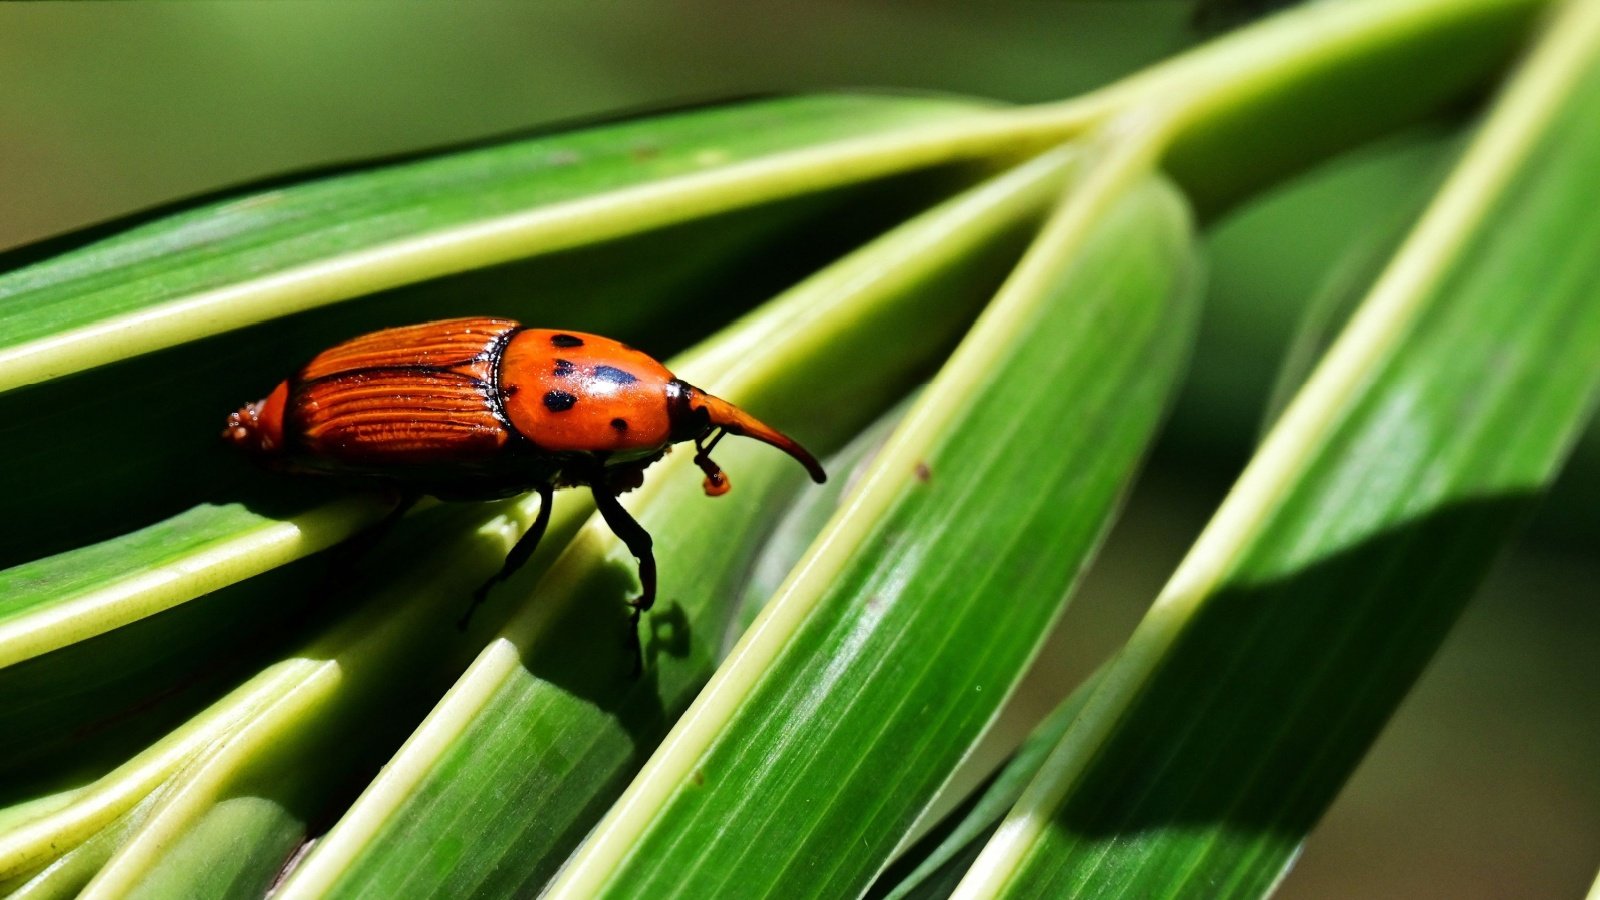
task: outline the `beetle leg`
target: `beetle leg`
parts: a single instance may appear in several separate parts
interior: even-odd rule
[[[327,572],[313,590],[313,605],[320,605],[341,594],[356,581],[356,569],[360,562],[389,533],[420,499],[422,495],[412,492],[399,493],[398,501],[382,519],[338,545],[330,552]]]
[[[696,440],[696,459],[707,458],[719,442],[728,432],[720,427],[709,432],[707,436]]]
[[[418,503],[422,495],[408,492],[401,494],[394,507],[376,524],[350,541],[346,545],[353,553],[363,553],[369,550],[391,531],[408,512]]]
[[[590,485],[598,509],[607,524],[639,562],[639,573],[642,589],[641,596],[628,602],[639,612],[649,611],[653,605],[656,593],[656,568],[652,550],[653,542],[648,532],[633,519],[610,490],[599,485]]]
[[[726,491],[726,476],[709,455],[718,443],[728,432],[724,429],[713,429],[708,443],[703,438],[695,440],[696,454],[692,460],[705,473],[707,494],[722,493]]]
[[[342,584],[358,561],[376,546],[420,500],[421,494],[407,492],[400,494],[397,502],[381,520],[343,543],[336,550],[332,565],[335,573],[333,583]]]
[[[550,521],[554,487],[550,485],[541,485],[536,488],[540,497],[540,506],[534,521],[527,531],[520,537],[507,556],[500,570],[475,590],[469,607],[458,623],[458,628],[464,631],[476,609],[483,602],[492,587],[507,579],[526,563],[539,545]]]
[[[590,485],[598,510],[607,524],[639,562],[638,570],[642,588],[640,597],[627,601],[630,607],[629,628],[635,660],[635,675],[641,672],[643,667],[642,648],[638,635],[638,624],[642,614],[652,608],[656,594],[656,566],[653,554],[653,542],[648,532],[625,510],[602,480],[598,480]]]

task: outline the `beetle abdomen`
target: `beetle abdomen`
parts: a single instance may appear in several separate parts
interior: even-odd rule
[[[498,416],[490,384],[462,372],[420,368],[363,369],[303,383],[293,390],[285,417],[285,430],[290,452],[357,466],[402,466],[473,462],[494,457],[511,438]]]
[[[486,363],[506,335],[519,326],[513,320],[485,317],[470,317],[382,330],[354,338],[320,353],[297,374],[302,381],[309,381],[332,375],[377,368],[410,368],[449,369]],[[471,374],[487,379],[490,370],[479,368]]]
[[[319,354],[291,380],[283,420],[284,443],[289,454],[314,460],[323,468],[328,463],[373,469],[469,463],[490,459],[501,452],[511,438],[498,403],[494,381],[499,351],[506,337],[519,326],[512,320],[476,317],[387,329],[354,338]]]

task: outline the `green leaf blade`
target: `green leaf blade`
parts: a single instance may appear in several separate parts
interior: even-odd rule
[[[957,896],[1032,896],[1108,889],[1144,896],[1266,896],[1282,876],[1303,839],[1428,661],[1500,547],[1559,468],[1600,396],[1600,311],[1593,288],[1600,280],[1600,218],[1592,201],[1600,150],[1600,6],[1576,3],[1502,101],[1452,181],[1274,433],[1057,752],[970,873]]]
[[[88,897],[122,896],[144,890],[155,896],[183,892],[198,868],[206,872],[219,896],[258,896],[348,780],[374,770],[423,714],[434,695],[467,665],[483,638],[509,611],[502,605],[481,609],[466,632],[457,626],[470,591],[498,568],[506,550],[505,532],[525,527],[538,500],[480,506],[435,507],[403,522],[373,562],[384,574],[351,591],[356,608],[309,644],[289,652],[229,696],[207,708],[123,767],[98,780],[63,810],[28,823],[29,838],[5,849],[15,858],[67,850],[103,825],[103,818],[156,791],[148,812],[126,835],[85,892]],[[530,576],[545,568],[590,511],[566,494],[558,501],[544,547],[525,566]],[[182,845],[183,853],[175,856],[151,850]]]
[[[373,498],[347,498],[282,522],[251,512],[241,504],[203,505],[119,538],[0,571],[0,669],[113,630],[322,549],[359,526],[376,523],[382,510]]]
[[[647,118],[316,181],[186,212],[0,278],[0,312],[9,324],[0,352],[0,391],[42,381],[232,328],[407,283],[638,231],[823,186],[937,162],[938,154],[891,153],[888,163],[858,171],[847,165],[743,176],[737,166],[805,149],[983,113],[983,105],[945,100],[838,95],[785,98]]]
[[[1543,0],[1355,0],[1205,50],[1083,99],[1009,112],[956,101],[791,97],[731,125],[684,114],[532,142],[407,163],[212,205],[0,278],[0,317],[44,329],[17,348],[0,337],[0,467],[17,474],[0,508],[0,722],[0,769],[17,765],[0,789],[0,893],[260,897],[533,894],[620,793],[623,798],[554,888],[562,896],[656,892],[859,893],[908,842],[1046,631],[1157,420],[1194,326],[1183,292],[1188,209],[1165,254],[1114,232],[1095,246],[1127,271],[1078,277],[1072,301],[1104,311],[1068,327],[992,311],[854,491],[819,546],[715,676],[719,648],[766,596],[746,573],[801,481],[791,461],[754,444],[718,448],[738,490],[708,502],[684,451],[666,459],[626,502],[655,536],[667,595],[646,622],[647,675],[630,683],[622,601],[635,592],[633,559],[564,491],[549,544],[464,635],[452,628],[467,592],[497,566],[533,504],[416,512],[353,588],[350,607],[303,616],[326,560],[307,559],[381,513],[377,503],[282,491],[211,440],[221,416],[333,339],[399,322],[481,311],[613,335],[665,358],[848,248],[986,172],[1079,136],[1085,201],[1068,205],[1065,248],[1127,224],[1112,198],[1168,190],[1139,183],[1158,156],[1202,215],[1308,159],[1459,97],[1510,53]],[[1570,365],[1600,340],[1577,295],[1597,277],[1590,262],[1497,256],[1492,240],[1428,251],[1476,256],[1493,290],[1479,297],[1445,265],[1410,272],[1428,291],[1461,289],[1462,318],[1423,298],[1369,355],[1374,380],[1409,388],[1380,403],[1353,387],[1310,415],[1311,429],[1364,421],[1369,429],[1303,448],[1304,491],[1243,519],[1260,538],[1213,557],[1211,605],[1153,616],[1183,652],[1149,678],[1174,705],[1104,716],[1128,669],[1089,698],[1093,728],[1142,728],[1078,795],[1087,850],[1120,865],[1071,884],[1085,893],[1157,869],[1169,879],[1125,885],[1257,894],[1273,885],[1341,766],[1347,771],[1453,615],[1460,594],[1565,449],[1556,422],[1591,405],[1595,379]],[[992,216],[983,239],[923,234],[927,265],[877,291],[892,304],[827,303],[885,273],[844,264],[810,285],[814,309],[763,310],[673,367],[827,454],[923,381],[1027,239],[1050,197]],[[1582,177],[1542,186],[1512,175],[1528,207],[1456,208],[1533,243],[1599,243]],[[369,789],[280,887],[278,867],[370,778]],[[1581,112],[1554,171],[1596,159],[1592,109]],[[965,867],[967,847],[946,848],[924,889],[936,893]],[[789,568],[821,521],[800,516],[787,536]],[[1107,293],[1160,294],[1168,284],[1164,320],[1140,297],[1123,309]],[[1407,554],[1436,544],[1437,578],[1406,567]],[[1475,392],[1436,391],[1430,378],[1477,379]],[[646,758],[690,702],[687,723]],[[681,125],[679,145],[648,138]],[[1429,70],[1386,92],[1413,65]],[[1148,642],[1123,660],[1150,662]]]
[[[982,786],[927,835],[895,859],[894,865],[879,876],[868,896],[888,900],[916,900],[948,897],[984,844],[1046,762],[1047,757],[1084,706],[1098,678],[1098,672],[1079,685],[1029,733],[1007,761]]]
[[[757,623],[705,694],[551,890],[556,897],[602,892],[626,896],[791,895],[798,885],[820,897],[862,891],[996,711],[1062,606],[1063,594],[1099,537],[1164,404],[1188,345],[1193,312],[1187,210],[1163,184],[1098,180],[1058,216],[938,381],[927,392],[818,545],[845,555],[840,563],[819,562],[817,549]],[[1079,245],[1077,223],[1103,202],[1105,215]],[[924,441],[929,416],[945,424]]]

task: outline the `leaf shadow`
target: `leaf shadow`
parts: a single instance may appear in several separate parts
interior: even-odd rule
[[[1056,852],[1047,867],[1082,878],[1084,869],[1145,886],[1166,885],[1173,866],[1219,866],[1233,873],[1232,891],[1252,895],[1269,887],[1292,862],[1298,846],[1326,809],[1437,650],[1514,528],[1526,517],[1535,496],[1515,493],[1457,501],[1424,513],[1284,574],[1229,584],[1212,597],[1187,625],[1133,707],[1090,763],[1075,791],[1053,817],[1049,841]]]

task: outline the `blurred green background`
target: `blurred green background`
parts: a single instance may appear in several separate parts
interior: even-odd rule
[[[314,166],[479,138],[557,121],[671,103],[780,91],[864,87],[959,92],[1022,102],[1066,97],[1166,56],[1201,38],[1189,26],[1189,2],[922,4],[878,2],[783,2],[760,6],[698,0],[679,4],[178,4],[142,5],[8,4],[0,7],[0,250],[227,184]],[[1590,650],[1600,636],[1600,564],[1593,549],[1599,528],[1600,458],[1592,442],[1528,534],[1506,558],[1314,837],[1279,895],[1287,898],[1582,896],[1600,859],[1600,657]],[[1019,704],[1042,708],[1125,636],[1214,508],[1258,436],[1267,396],[1304,303],[1353,244],[1397,222],[1419,183],[1438,176],[1459,144],[1463,122],[1444,122],[1349,153],[1208,225],[1211,275],[1206,314],[1190,380],[1146,476]]]

